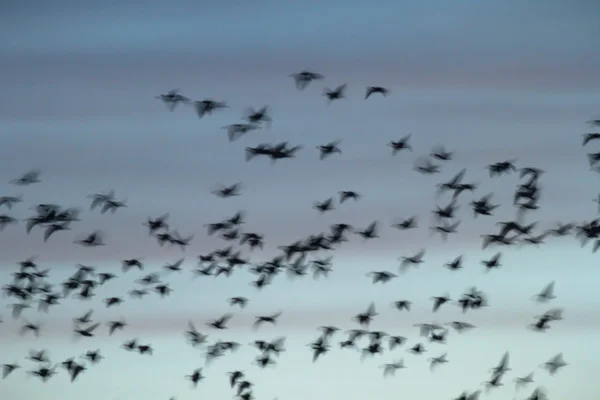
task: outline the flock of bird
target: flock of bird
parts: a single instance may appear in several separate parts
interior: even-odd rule
[[[243,268],[255,275],[251,285],[261,291],[284,272],[292,277],[328,278],[334,266],[332,253],[354,233],[366,241],[379,238],[380,221],[358,228],[343,223],[332,225],[329,230],[280,246],[281,253],[266,262],[253,262],[241,253],[263,248],[265,238],[262,234],[242,229],[246,213],[239,211],[230,217],[206,224],[208,236],[218,234],[227,244],[222,248],[198,256],[198,266],[191,271],[195,276],[206,277],[228,276]],[[30,322],[25,315],[36,310],[46,313],[66,301],[89,299],[118,276],[89,265],[78,265],[76,271],[63,282],[50,281],[50,270],[39,266],[35,258],[20,261],[11,281],[2,286],[3,295],[11,300],[12,318],[22,321],[20,334],[43,335],[41,325]],[[585,243],[593,241],[593,252],[600,248],[600,220],[559,224],[553,229],[542,231],[529,217],[538,209],[543,171],[532,166],[517,167],[514,160],[500,160],[487,167],[490,179],[518,172],[521,181],[515,189],[512,204],[516,212],[514,220],[497,222],[498,230],[482,236],[482,247],[504,247],[518,244],[541,245],[546,238],[573,236]],[[370,329],[371,321],[379,315],[374,301],[352,319],[356,325],[340,338],[342,327],[319,326],[319,334],[309,346],[313,362],[317,362],[336,346],[342,351],[358,351],[361,358],[387,353],[398,354],[396,349],[404,345],[411,354],[422,355],[426,350],[425,342],[445,344],[451,330],[461,333],[477,328],[467,321],[452,321],[446,324],[426,323],[416,325],[421,340],[412,341],[406,337]],[[196,386],[202,382],[211,361],[236,350],[241,344],[231,341],[213,340],[215,333],[226,329],[234,314],[228,313],[211,319],[201,330],[190,322],[184,336],[190,346],[204,349],[206,365],[181,376]],[[463,169],[450,179],[437,184],[438,199],[448,191],[451,195],[447,201],[433,210],[434,222],[430,229],[445,240],[458,231],[460,224],[455,212],[465,192],[476,194],[479,184],[465,181],[467,170]],[[83,373],[93,373],[93,367],[103,359],[100,350],[90,350],[81,357],[62,360],[50,360],[47,350],[30,350],[25,371],[45,382],[61,371],[65,372],[74,383]],[[43,241],[51,240],[56,235],[68,235],[80,221],[81,209],[51,204],[35,204],[35,214],[26,219],[24,231],[28,234],[43,229]],[[136,269],[142,274],[128,294],[132,299],[154,294],[166,298],[172,292],[166,274],[148,272],[142,259],[122,260],[122,274]],[[144,227],[160,246],[175,246],[185,252],[195,235],[181,235],[169,222],[169,214],[147,218]],[[454,301],[447,295],[432,297],[432,313],[454,302],[465,314],[488,306],[487,294],[473,286]],[[257,110],[249,109],[242,122],[224,127],[229,140],[233,141],[252,131],[270,126],[273,121],[266,106]],[[172,112],[179,104],[192,105],[200,118],[226,107],[227,103],[209,99],[193,101],[174,90],[157,96]],[[454,400],[476,400],[485,391],[502,385],[511,368],[507,351],[490,371],[490,376],[482,388],[474,387],[458,395]],[[275,144],[262,144],[244,149],[247,162],[261,155],[273,161],[292,158],[303,146],[283,142]],[[439,146],[426,156],[419,157],[414,167],[416,173],[431,175],[441,173],[446,163],[454,158],[454,152]],[[259,352],[254,364],[262,368],[275,364],[285,348],[285,336],[273,340],[255,339],[252,344]],[[426,250],[399,257],[399,271],[374,271],[369,274],[373,283],[386,283],[413,268],[418,268],[425,260]],[[118,199],[114,191],[89,195],[90,210],[115,213],[128,206],[127,201]],[[74,318],[73,332],[77,337],[92,341],[102,324],[94,319],[91,311]],[[0,230],[10,229],[20,221],[9,213],[23,201],[23,196],[3,195],[0,199]],[[229,383],[236,397],[243,400],[253,400],[253,384],[241,369],[229,373]],[[542,333],[563,319],[563,308],[554,307],[533,318],[529,329]],[[492,202],[492,194],[484,194],[468,202],[474,218],[492,218],[499,205]],[[333,197],[314,203],[315,213],[332,212],[337,204],[350,200],[360,201],[363,194],[343,189],[337,199]],[[73,239],[75,244],[90,247],[110,245],[102,231],[94,231]],[[323,75],[310,71],[291,74],[298,90],[305,90],[311,82],[324,80]],[[552,376],[568,364],[559,352],[540,362],[542,368]],[[147,355],[154,353],[151,344],[132,338],[123,342],[122,350]],[[413,150],[409,134],[389,143],[391,157]],[[41,183],[41,170],[32,170],[10,182],[23,187]],[[342,152],[340,141],[333,141],[317,147],[320,160]],[[212,193],[222,198],[241,196],[241,183],[218,188]],[[419,227],[419,216],[411,216],[391,224],[395,229],[407,231]],[[385,378],[406,367],[403,359],[396,356],[394,360],[381,366]],[[550,282],[534,297],[537,302],[548,303],[555,299],[554,282]],[[325,89],[323,94],[329,103],[343,99],[346,94],[346,84],[333,89]],[[494,256],[480,262],[486,272],[502,267],[502,253],[500,249]],[[256,316],[253,328],[276,323],[283,313],[279,311],[272,314]],[[532,373],[512,378],[516,389],[534,385],[536,376]],[[126,319],[105,322],[109,335],[128,330]],[[451,361],[446,351],[428,359],[431,370]],[[8,378],[22,368],[18,362],[3,361],[3,378]],[[376,94],[387,96],[391,91],[379,85],[366,88],[365,100]],[[243,309],[252,299],[235,295],[228,300],[231,307]],[[127,301],[125,296],[104,297],[105,308],[116,307]],[[185,258],[164,266],[164,273],[181,272]],[[410,311],[412,303],[409,299],[399,299],[392,304],[400,312]],[[539,400],[548,398],[545,389],[537,386],[526,399]],[[449,270],[459,271],[464,260],[460,256],[444,264]],[[587,155],[591,169],[600,168],[600,152]],[[599,133],[585,133],[583,146],[600,138]],[[592,120],[590,126],[600,127],[600,120]]]

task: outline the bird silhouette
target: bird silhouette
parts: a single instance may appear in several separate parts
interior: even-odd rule
[[[323,95],[327,98],[328,102],[329,103],[334,102],[333,101],[342,99],[346,97],[345,95],[347,84],[343,84],[333,89],[328,89],[326,88],[323,93]]]
[[[161,94],[155,97],[162,101],[169,110],[172,111],[180,104],[189,104],[190,100],[186,97],[180,94],[178,89],[173,89],[165,94]]]
[[[26,186],[41,182],[40,178],[41,174],[41,170],[37,169],[33,169],[25,173],[21,176],[10,181],[13,185]]]
[[[338,146],[341,142],[340,140],[336,141],[330,142],[324,145],[317,146],[317,148],[320,152],[320,160],[324,160],[324,159],[332,154],[337,153],[341,154],[342,152]]]
[[[229,107],[226,102],[211,100],[213,99],[206,99],[199,101],[195,101],[192,103],[199,118],[201,118],[207,115],[211,115],[214,111],[222,109]]]
[[[318,73],[307,70],[303,70],[303,71],[289,75],[294,79],[297,90],[304,90],[312,81],[319,80],[323,80],[324,76]]]
[[[389,90],[387,88],[380,86],[368,86],[366,90],[365,96],[365,100],[369,98],[371,95],[376,94],[380,94],[385,97],[389,94]]]

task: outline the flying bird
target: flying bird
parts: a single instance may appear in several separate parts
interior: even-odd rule
[[[306,70],[300,72],[289,75],[294,79],[297,90],[304,90],[312,82],[318,80],[323,80],[324,76],[318,73]]]
[[[389,94],[389,90],[387,88],[380,86],[368,86],[366,90],[365,96],[365,100],[369,98],[372,95],[377,93],[380,94],[385,97]]]

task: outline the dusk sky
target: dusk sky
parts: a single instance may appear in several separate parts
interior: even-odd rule
[[[598,256],[573,237],[548,238],[542,247],[481,248],[481,234],[497,232],[496,222],[515,219],[512,197],[519,180],[517,174],[489,179],[485,165],[512,159],[517,167],[542,168],[540,210],[527,215],[527,222],[538,221],[536,235],[558,223],[596,219],[599,175],[589,169],[586,153],[598,151],[598,141],[581,148],[582,133],[595,131],[586,121],[600,118],[600,5],[595,1],[343,1],[303,2],[267,1],[66,1],[46,2],[32,0],[0,4],[0,196],[23,195],[23,202],[0,212],[22,220],[32,215],[34,206],[43,202],[82,208],[81,220],[44,243],[41,228],[26,234],[24,221],[0,231],[0,283],[9,284],[20,260],[35,256],[41,268],[52,268],[50,280],[58,285],[82,263],[120,277],[100,288],[89,303],[67,298],[48,314],[26,309],[23,320],[12,320],[8,306],[14,299],[0,298],[0,364],[17,362],[21,367],[0,383],[0,399],[89,400],[178,400],[234,397],[226,372],[241,368],[253,383],[256,399],[455,399],[461,392],[479,390],[506,350],[511,352],[511,368],[500,387],[481,397],[488,399],[524,399],[538,386],[546,388],[550,399],[598,400],[600,391],[595,375],[599,368],[600,304]],[[204,225],[230,217],[240,209],[247,213],[243,230],[265,234],[266,247],[261,251],[240,247],[243,256],[260,263],[274,257],[280,247],[344,221],[362,230],[375,219],[381,224],[380,238],[366,242],[352,233],[339,250],[309,258],[333,256],[334,269],[328,279],[278,277],[261,292],[248,285],[254,276],[242,269],[231,276],[192,278],[198,255],[229,245],[216,235],[208,237]],[[338,325],[343,331],[359,327],[350,319],[374,301],[379,313],[370,328],[408,337],[407,345],[361,362],[359,353],[338,348],[346,333],[335,336],[332,351],[314,364],[308,344],[317,338],[320,325]],[[447,206],[451,195],[435,198],[435,185],[452,177],[466,167],[465,181],[480,183],[476,193],[461,193],[458,232],[444,242],[428,230],[435,205]],[[27,351],[47,348],[53,364],[98,348],[105,358],[71,383],[63,368],[47,384],[25,373],[34,366]],[[136,279],[184,256],[184,272],[164,276],[174,292],[163,300],[154,293],[141,301],[128,297]],[[183,336],[190,320],[211,340],[234,340],[244,346],[206,367],[201,349],[192,349]],[[170,112],[155,96],[176,88],[191,99],[227,101],[229,108],[199,119],[192,106],[183,105]],[[271,128],[251,132],[231,143],[223,126],[240,122],[246,108],[268,105],[273,121]],[[194,235],[188,250],[159,245],[141,224],[168,211],[170,225],[184,236]],[[446,305],[432,315],[430,297],[448,294],[455,300],[472,285],[488,293],[490,307],[462,314],[456,305]],[[244,147],[284,141],[303,146],[295,158],[272,163],[261,158],[245,162]],[[412,324],[457,321],[473,323],[476,329],[460,334],[451,329],[446,346],[426,341]],[[270,340],[287,335],[286,348],[272,368],[261,369],[251,362],[259,352],[246,344],[255,339]],[[455,155],[436,176],[423,176],[413,170],[414,162],[440,144]],[[129,206],[113,214],[90,211],[88,195],[111,190]],[[93,308],[93,320],[103,323],[94,338],[73,341],[72,319]],[[526,326],[552,306],[564,308],[566,316],[545,333],[533,332]],[[491,192],[498,207],[493,216],[474,219],[468,202]],[[325,77],[298,92],[290,74],[309,68]],[[86,249],[72,242],[95,229],[106,233],[106,246]],[[425,248],[424,265],[400,275],[398,258],[412,255]],[[41,183],[21,188],[8,182],[33,168],[42,170]],[[153,357],[127,352],[119,346],[134,337],[154,348]],[[211,193],[217,186],[242,182],[241,196],[223,200]],[[253,317],[283,310],[278,325],[252,330]],[[549,281],[556,281],[556,299],[543,306],[531,300]],[[539,366],[561,351],[568,365],[552,377]],[[316,146],[339,139],[342,152],[320,162]],[[403,232],[390,227],[394,219],[419,215],[419,229]],[[388,143],[410,133],[413,150],[392,156]],[[228,331],[217,332],[205,324],[227,312],[235,312]],[[322,90],[347,83],[347,98],[328,104]],[[384,285],[372,285],[367,272],[388,270],[400,276]],[[380,365],[403,358],[407,367],[384,380]],[[143,257],[145,272],[121,272],[122,259]],[[480,262],[503,250],[502,267],[486,274]],[[18,335],[24,320],[43,324],[40,337]],[[513,379],[535,371],[535,383],[515,394]],[[333,195],[337,209],[321,216],[312,205]],[[184,377],[201,366],[206,379],[195,390]],[[239,313],[226,303],[231,296],[248,296],[249,306]],[[123,317],[129,326],[109,337],[105,323]],[[448,363],[431,373],[427,359],[448,352]],[[454,273],[442,265],[464,253],[465,269]],[[389,95],[364,98],[366,86],[389,87]],[[362,198],[337,204],[339,190],[356,190]],[[410,313],[396,311],[390,303],[407,298],[415,304]],[[124,304],[107,310],[101,299],[122,295]],[[428,351],[418,357],[405,350],[421,341]]]

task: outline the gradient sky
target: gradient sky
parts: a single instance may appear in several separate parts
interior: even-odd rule
[[[40,266],[52,268],[53,280],[63,279],[81,262],[121,275],[120,260],[143,256],[149,271],[186,256],[185,273],[168,279],[175,292],[167,299],[129,300],[119,308],[104,309],[102,297],[125,294],[140,274],[133,272],[102,288],[89,304],[67,300],[48,316],[31,311],[24,318],[44,324],[41,339],[18,336],[20,321],[11,321],[8,310],[0,312],[0,364],[17,361],[27,368],[27,350],[47,348],[54,362],[100,347],[106,358],[70,385],[64,372],[45,384],[18,371],[0,384],[1,399],[92,400],[230,398],[226,372],[240,367],[254,383],[256,399],[452,399],[465,390],[477,390],[505,351],[511,351],[512,371],[506,376],[505,387],[489,393],[489,399],[513,399],[512,378],[536,371],[536,383],[548,389],[551,398],[599,399],[600,391],[594,378],[600,362],[591,348],[600,337],[600,274],[590,248],[582,248],[575,239],[550,240],[545,248],[516,248],[504,253],[502,269],[485,275],[479,262],[498,250],[480,250],[480,234],[491,232],[494,222],[515,217],[509,199],[518,181],[516,175],[489,180],[484,165],[513,158],[518,166],[543,167],[541,210],[530,216],[546,229],[558,221],[578,221],[595,218],[598,175],[589,171],[580,135],[590,129],[584,122],[600,113],[600,6],[594,1],[372,1],[283,2],[199,1],[43,2],[33,0],[0,4],[0,185],[0,195],[24,195],[25,201],[8,213],[25,219],[38,202],[83,207],[82,222],[43,245],[40,230],[26,237],[22,223],[0,232],[0,282],[7,283],[18,261],[37,254]],[[382,223],[381,239],[364,243],[354,238],[334,254],[335,269],[329,280],[276,278],[275,284],[258,293],[247,285],[252,276],[245,272],[226,278],[189,279],[197,255],[226,245],[221,239],[206,236],[204,225],[233,215],[238,209],[247,211],[247,230],[266,234],[267,248],[251,256],[258,262],[275,255],[275,248],[344,221],[361,228],[376,219]],[[316,328],[327,323],[353,329],[351,317],[375,300],[380,313],[372,327],[409,337],[409,345],[421,340],[413,323],[467,320],[478,328],[461,336],[451,331],[447,347],[431,344],[422,359],[400,350],[361,363],[357,354],[336,349],[313,366],[306,344],[318,336]],[[204,364],[200,349],[191,352],[182,335],[189,320],[208,333],[203,323],[228,311],[226,299],[236,294],[250,297],[249,307],[234,317],[229,332],[209,337],[240,342],[288,335],[287,348],[276,368],[261,370],[250,363],[257,351],[246,347],[204,369],[207,379],[194,391],[183,377]],[[427,231],[436,183],[451,176],[467,167],[466,180],[482,183],[477,195],[494,192],[494,202],[503,204],[493,218],[474,220],[468,210],[469,193],[461,199],[461,230],[445,244]],[[96,306],[95,319],[104,322],[124,316],[130,327],[110,338],[104,330],[90,341],[73,342],[70,319]],[[535,305],[530,298],[552,280],[557,281],[555,306],[565,307],[565,318],[545,334],[530,332],[525,326],[548,307]],[[429,297],[447,292],[455,298],[473,284],[489,294],[490,308],[462,315],[451,305],[432,316]],[[195,234],[189,250],[160,248],[141,226],[146,218],[170,212],[170,224],[183,234]],[[154,97],[176,87],[193,99],[227,100],[231,108],[200,120],[190,107],[181,107],[171,113]],[[271,106],[273,128],[254,132],[231,144],[221,127],[239,121],[246,107]],[[245,163],[243,147],[282,140],[304,145],[297,158],[270,165],[265,159]],[[414,253],[426,247],[425,265],[382,286],[371,285],[365,274],[373,270],[397,270],[397,257]],[[411,170],[414,160],[441,143],[456,154],[438,177],[424,177]],[[87,195],[111,189],[130,206],[111,216],[88,211]],[[321,217],[312,207],[312,202],[336,195],[338,190],[358,190],[364,197]],[[308,67],[327,77],[299,93],[288,75]],[[107,247],[88,249],[71,244],[74,238],[97,229],[107,232]],[[279,326],[251,332],[253,316],[284,309]],[[122,351],[118,345],[135,337],[155,347],[152,359]],[[42,183],[21,189],[7,182],[33,167],[43,170]],[[388,227],[393,218],[419,214],[421,227],[417,232],[398,232]],[[224,201],[210,194],[216,185],[243,182],[243,196]],[[392,158],[386,144],[411,132],[414,151]],[[569,365],[552,378],[538,366],[562,350]],[[320,163],[315,146],[341,138],[342,153]],[[348,98],[328,106],[320,91],[348,82]],[[403,357],[408,368],[385,381],[378,365]],[[388,304],[401,297],[413,300],[416,306],[410,314],[398,314]],[[425,358],[447,352],[450,362],[431,375]],[[461,253],[466,255],[465,270],[453,274],[440,266]],[[389,86],[391,95],[363,100],[366,85]]]

